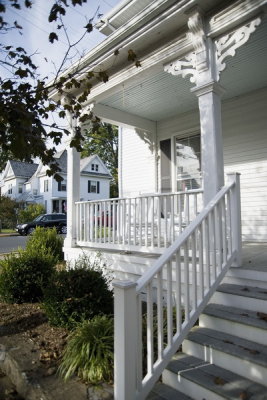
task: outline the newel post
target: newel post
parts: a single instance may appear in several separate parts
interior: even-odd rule
[[[114,396],[115,400],[134,400],[136,397],[136,382],[137,350],[137,335],[138,331],[137,326],[137,311],[136,288],[136,283],[129,281],[118,281],[113,282],[114,292],[115,338],[114,348],[115,352],[114,359],[114,379],[115,377]]]
[[[227,175],[229,183],[231,182],[235,182],[235,184],[231,190],[232,191],[231,202],[231,208],[230,212],[232,224],[232,247],[233,251],[236,250],[236,258],[232,266],[237,267],[241,266],[242,262],[242,249],[241,226],[241,212],[240,189],[240,173],[229,173]]]

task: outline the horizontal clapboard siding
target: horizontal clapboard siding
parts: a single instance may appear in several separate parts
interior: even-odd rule
[[[137,196],[143,193],[154,193],[158,190],[156,188],[155,167],[155,149],[154,134],[148,135],[144,132],[138,130],[138,134],[134,128],[127,127],[123,127],[121,135],[121,148],[122,150],[120,156],[120,197]]]
[[[223,102],[222,109],[223,138],[224,150],[225,173],[232,172],[241,172],[241,196],[242,218],[242,232],[243,240],[252,241],[267,241],[267,87],[258,91],[250,93],[240,97]],[[171,119],[162,120],[158,124],[158,136],[159,140],[176,135],[184,136],[190,135],[199,128],[199,122],[198,109],[193,112],[184,114]]]
[[[267,90],[265,89],[240,98],[229,101],[223,106],[223,124],[224,148],[225,172],[234,171],[239,171],[241,174],[241,196],[242,218],[242,229],[243,239],[248,241],[252,240],[267,241],[267,111]]]

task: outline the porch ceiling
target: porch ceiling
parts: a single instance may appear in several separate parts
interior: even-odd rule
[[[102,104],[123,111],[154,121],[158,121],[182,113],[189,111],[197,107],[197,97],[189,91],[195,86],[189,81],[189,78],[184,79],[167,73],[162,70],[161,72],[152,73],[147,77],[137,83],[133,81],[119,87],[116,92],[100,102]],[[267,86],[267,47],[266,43],[267,31],[267,19],[265,19],[251,36],[248,42],[237,50],[235,57],[229,57],[226,61],[227,68],[221,73],[220,84],[226,89],[223,100],[232,98],[257,89]]]

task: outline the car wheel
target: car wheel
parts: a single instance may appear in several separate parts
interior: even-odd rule
[[[29,235],[34,234],[32,233],[36,230],[35,229],[34,227],[30,227],[27,231],[27,235]]]
[[[63,234],[67,234],[67,226],[65,225],[60,228],[60,232]]]

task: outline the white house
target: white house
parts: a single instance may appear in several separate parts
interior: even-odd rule
[[[108,37],[79,62],[80,74],[99,68],[109,73],[108,83],[95,81],[84,109],[88,108],[104,120],[119,125],[119,199],[100,202],[80,202],[78,194],[79,155],[75,149],[68,148],[69,175],[68,190],[68,233],[65,243],[65,257],[71,260],[87,250],[90,254],[98,249],[107,255],[118,282],[114,284],[115,298],[115,396],[117,400],[145,399],[151,390],[163,390],[161,398],[182,398],[205,399],[223,398],[231,390],[229,386],[237,388],[236,399],[241,397],[242,381],[247,389],[256,384],[259,393],[266,397],[267,365],[257,354],[267,355],[266,326],[251,321],[259,319],[258,313],[266,311],[266,291],[254,287],[267,288],[267,277],[264,268],[242,269],[241,238],[245,242],[267,243],[267,112],[267,38],[266,0],[158,0],[154,1],[124,0],[99,22],[98,27]],[[141,66],[127,63],[128,51],[134,51]],[[141,334],[142,313],[146,313],[146,339]],[[168,364],[182,342],[184,353]],[[205,369],[215,371],[206,379],[197,379],[196,374],[206,374]],[[216,374],[230,385],[213,385]],[[165,386],[152,387],[162,374]],[[199,317],[202,327],[188,333]],[[234,312],[247,317],[240,324],[235,318]],[[212,319],[209,301],[213,303],[213,312],[218,319]],[[60,96],[56,91],[50,94],[56,99]],[[104,217],[95,219],[96,210]],[[164,333],[165,318],[167,329],[167,338]],[[213,382],[212,390],[205,382]],[[196,375],[184,374],[185,369]],[[153,320],[157,323],[156,335]],[[203,318],[208,309],[209,317]],[[240,345],[245,352],[241,354]]]
[[[67,151],[63,150],[55,155],[61,171],[60,176],[64,179],[58,183],[53,177],[46,176],[47,167],[42,164],[32,164],[24,162],[9,160],[2,175],[2,180],[1,193],[24,204],[39,203],[44,205],[47,213],[56,212],[67,212]],[[93,155],[80,160],[80,200],[92,200],[109,198],[110,181],[112,178],[111,174],[98,155]]]

